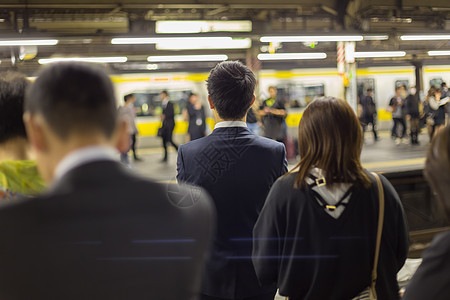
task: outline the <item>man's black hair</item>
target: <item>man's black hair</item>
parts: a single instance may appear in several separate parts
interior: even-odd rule
[[[131,93],[124,96],[124,102],[126,102],[131,98],[135,96],[133,95],[135,94]]]
[[[369,92],[373,92],[373,89],[371,88],[369,88],[365,91]]]
[[[43,70],[26,94],[25,103],[25,110],[31,113],[36,113],[42,115],[53,131],[62,139],[66,139],[73,133],[84,133],[89,134],[93,131],[99,131],[107,137],[111,136],[115,128],[117,119],[116,110],[116,100],[112,83],[109,78],[103,71],[92,65],[79,63],[60,63],[51,65]]]
[[[207,89],[217,112],[219,116],[223,119],[237,120],[243,118],[246,114],[251,105],[251,102],[253,98],[256,81],[255,76],[249,68],[237,61],[226,61],[218,64],[212,69],[207,81]]]
[[[24,74],[8,71],[9,72],[0,73],[0,144],[14,138],[26,138],[26,133],[23,121],[23,108],[26,89],[29,84],[29,82]]]
[[[164,95],[168,96],[168,94],[167,90],[163,90],[161,93],[162,94],[166,94]]]

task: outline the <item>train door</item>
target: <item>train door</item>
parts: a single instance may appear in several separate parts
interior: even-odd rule
[[[134,104],[137,116],[159,116],[162,112],[162,103],[160,97],[160,90],[156,91],[148,90],[150,91],[137,92],[133,93],[136,95],[136,100]],[[191,94],[191,90],[179,90],[167,89],[171,101],[174,105],[174,111],[175,115],[179,115],[182,111],[185,106],[190,94]]]
[[[375,80],[372,78],[357,78],[357,90],[358,102],[366,93],[367,89],[369,89],[369,88],[373,90],[375,104],[376,103],[376,97]]]

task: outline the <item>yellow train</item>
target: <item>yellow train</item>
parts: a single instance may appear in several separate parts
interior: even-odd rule
[[[197,93],[207,107],[207,94],[205,81],[209,73],[156,73],[150,72],[137,74],[121,74],[112,76],[119,104],[125,94],[134,93],[138,97],[135,106],[138,115],[137,122],[139,131],[141,136],[155,136],[160,125],[161,103],[159,99],[159,93],[163,90],[167,90],[174,104],[177,115],[176,120],[175,134],[185,134],[187,130],[187,123],[182,120],[181,112],[191,92]],[[269,96],[267,90],[269,86],[277,87],[279,97],[283,98],[288,107],[288,116],[286,120],[288,127],[297,127],[304,108],[311,100],[320,95],[325,95],[343,98],[344,92],[343,80],[335,68],[316,68],[314,69],[295,69],[287,71],[271,70],[261,70],[258,75],[258,84],[256,92],[257,100],[263,100]],[[386,109],[389,100],[394,94],[395,86],[404,84],[408,87],[415,84],[415,75],[413,66],[377,67],[364,68],[357,70],[357,77],[358,95],[362,94],[368,87],[373,88],[378,111],[379,127],[388,126],[391,115]],[[450,81],[450,65],[443,66],[424,66],[423,73],[424,92],[428,90],[431,85],[439,85],[443,82]],[[207,120],[210,130],[215,126],[210,114]]]

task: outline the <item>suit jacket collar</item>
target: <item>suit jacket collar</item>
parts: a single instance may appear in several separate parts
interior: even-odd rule
[[[215,125],[215,129],[219,128],[234,127],[247,127],[247,124],[245,122],[241,121],[224,121],[220,122]]]
[[[220,127],[222,128],[217,128],[212,131],[211,136],[232,135],[238,135],[236,134],[243,135],[255,135],[246,127]]]
[[[52,183],[47,192],[50,193],[55,193],[62,192],[69,193],[88,185],[97,185],[102,182],[109,182],[112,180],[117,181],[121,181],[120,176],[127,174],[127,169],[119,162],[106,159],[98,159],[100,160],[91,161],[73,168]],[[128,176],[132,176],[130,172]]]
[[[55,180],[59,179],[72,169],[84,164],[94,161],[103,160],[114,160],[114,156],[117,151],[113,148],[101,146],[90,146],[78,149],[67,154],[59,163],[55,171]]]

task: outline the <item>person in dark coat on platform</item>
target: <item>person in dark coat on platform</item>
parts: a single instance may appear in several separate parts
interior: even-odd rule
[[[184,119],[188,122],[188,131],[189,141],[197,139],[206,136],[206,117],[204,107],[200,101],[197,94],[192,93],[189,97],[189,99],[183,112]]]
[[[362,111],[361,122],[363,129],[363,135],[366,130],[367,126],[370,124],[372,127],[372,131],[374,136],[374,140],[378,142],[378,138],[376,129],[376,125],[377,111],[375,102],[373,98],[373,91],[372,87],[367,89],[367,94],[361,98],[360,103],[362,107]]]
[[[252,242],[252,230],[270,188],[275,180],[287,171],[284,144],[254,134],[246,127],[245,116],[255,100],[254,92],[256,81],[253,73],[244,65],[235,61],[227,61],[219,64],[211,71],[207,83],[209,105],[213,112],[216,122],[215,128],[210,135],[180,146],[177,164],[177,181],[191,183],[205,188],[212,197],[217,209],[218,222],[213,244],[211,256],[206,265],[205,273],[203,277],[202,300],[238,299],[255,300],[273,300],[276,290],[274,283],[259,285],[251,260]]]
[[[420,300],[424,299],[435,300],[447,300],[450,296],[450,230],[435,237],[430,245],[423,255],[423,261],[410,281],[406,289],[403,300]],[[448,126],[439,132],[433,140],[428,152],[424,173],[425,177],[432,189],[436,194],[436,198],[450,222],[450,127]]]
[[[419,128],[420,114],[420,110],[421,102],[415,86],[411,86],[409,95],[405,99],[406,118],[410,123],[410,127],[411,145],[418,145],[419,143],[418,139],[420,127]]]
[[[173,103],[169,99],[167,91],[163,90],[160,95],[162,103],[163,110],[161,115],[162,125],[160,129],[160,137],[161,135],[164,151],[164,156],[161,162],[167,162],[168,158],[168,152],[167,145],[168,141],[177,151],[178,147],[173,141],[173,133],[175,126],[175,122],[174,115],[175,117],[174,107]]]
[[[305,110],[299,126],[299,150],[301,159],[296,170],[277,180],[271,189],[254,229],[253,261],[260,284],[268,285],[276,282],[281,296],[288,296],[290,300],[317,299],[351,299],[370,286],[377,234],[379,202],[377,184],[374,177],[362,168],[360,157],[363,142],[360,124],[353,110],[345,101],[330,97],[323,97],[313,101]],[[408,251],[408,231],[402,205],[396,192],[392,186],[384,177],[380,176],[384,190],[385,202],[384,222],[377,273],[376,289],[379,300],[399,299],[396,275],[405,262]]]
[[[64,63],[49,66],[38,76],[26,96],[24,120],[30,142],[36,153],[39,170],[50,186],[46,193],[33,199],[22,199],[0,206],[0,299],[7,299],[196,299],[200,288],[202,267],[205,260],[214,226],[214,211],[210,199],[200,188],[156,183],[133,174],[117,160],[118,153],[114,146],[121,150],[129,148],[129,134],[126,121],[118,122],[113,85],[107,75],[95,67],[83,64]]]

